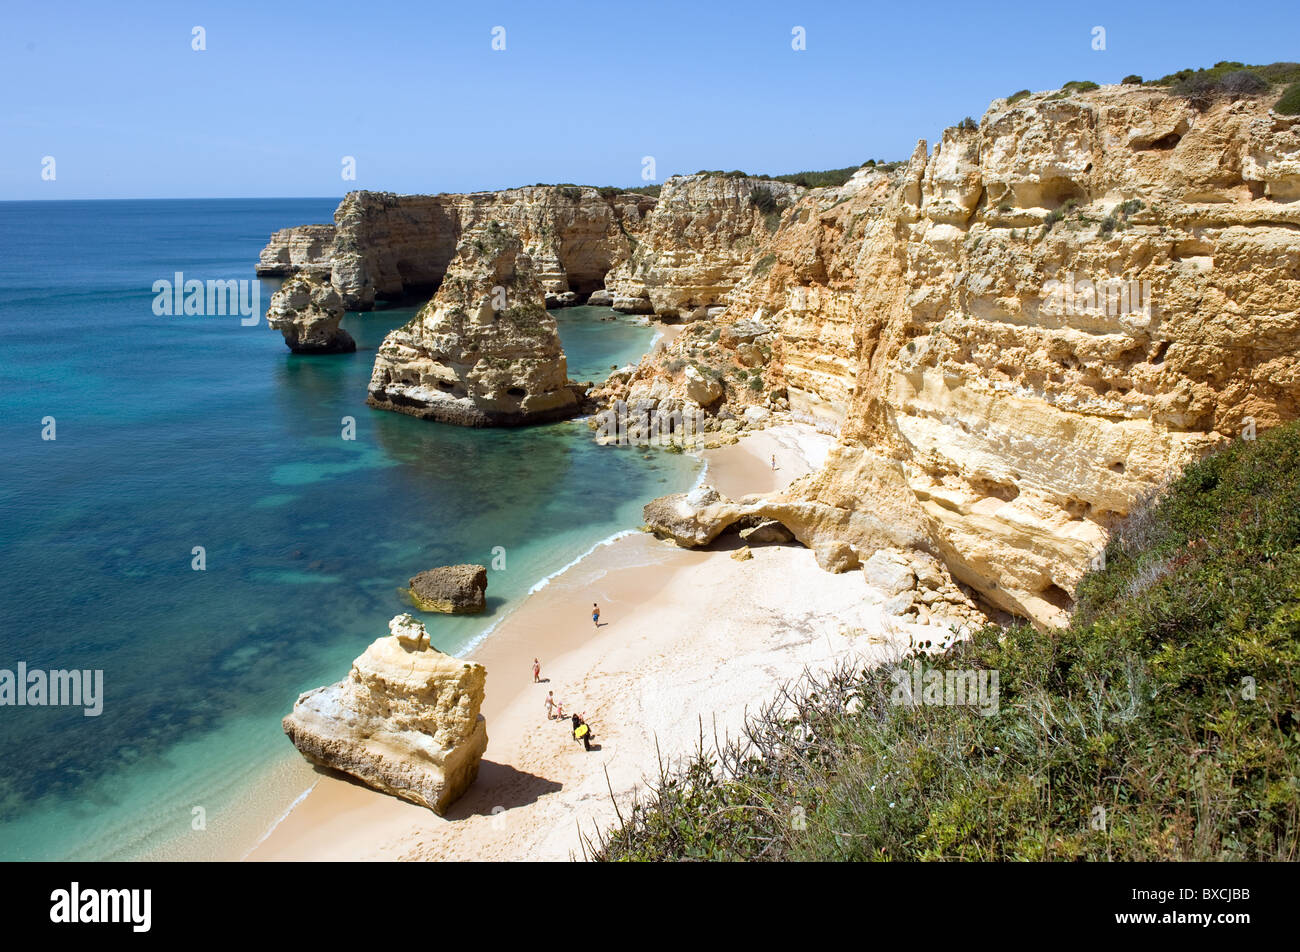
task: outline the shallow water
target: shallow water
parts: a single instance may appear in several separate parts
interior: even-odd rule
[[[426,616],[434,644],[456,654],[484,635],[539,582],[610,534],[638,526],[644,501],[691,485],[698,464],[688,457],[595,446],[583,421],[514,430],[464,430],[368,409],[363,402],[374,351],[387,331],[410,319],[412,308],[348,315],[343,325],[359,343],[356,355],[293,357],[263,321],[243,327],[238,316],[156,316],[151,287],[158,278],[253,279],[252,266],[272,229],[331,218],[334,200],[0,203],[0,583],[0,669],[103,669],[104,713],[86,718],[79,707],[0,707],[0,859],[238,856],[306,789],[313,776],[283,736],[278,721],[301,691],[338,678],[395,613],[412,609],[401,596],[408,576],[436,564],[504,558],[504,569],[489,572],[489,612],[477,617]],[[555,311],[574,379],[595,379],[641,355],[654,336],[651,327],[602,308]],[[342,439],[343,417],[355,418],[356,440]],[[277,282],[259,283],[261,314]],[[56,440],[41,439],[45,417],[55,418]],[[193,570],[195,546],[204,548],[205,571]]]

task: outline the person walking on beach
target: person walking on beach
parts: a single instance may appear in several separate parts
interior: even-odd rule
[[[777,468],[777,466],[775,454],[772,454],[771,459],[771,463],[772,469],[774,472]]]
[[[533,674],[534,683],[540,683],[540,662],[536,657],[533,662],[532,670]]]
[[[556,703],[553,695],[553,691],[548,691],[548,694],[544,702],[544,706],[546,711],[548,720],[555,718],[554,710]]]
[[[591,741],[594,736],[589,726],[582,717],[575,713],[572,716],[571,720],[573,727],[573,735],[576,740],[580,740],[584,745],[586,751],[591,751]]]
[[[599,626],[600,611],[597,604],[593,603],[592,619],[593,621],[594,627],[598,628]]]

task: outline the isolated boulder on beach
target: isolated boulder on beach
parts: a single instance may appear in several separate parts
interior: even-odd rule
[[[482,613],[486,606],[487,571],[485,566],[470,564],[437,567],[420,573],[409,580],[411,598],[421,611],[462,614]]]
[[[488,741],[484,717],[480,713],[486,678],[484,666],[462,661],[432,648],[423,625],[407,613],[390,620],[390,635],[377,639],[355,660],[346,679],[302,694],[281,724],[290,741],[313,763],[348,773],[375,789],[417,803],[441,815],[474,782]]]

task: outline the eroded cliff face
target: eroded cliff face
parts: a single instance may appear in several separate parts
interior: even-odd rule
[[[555,321],[545,308],[542,282],[519,237],[507,226],[489,222],[465,233],[437,293],[408,324],[389,333],[377,352],[367,401],[371,406],[456,425],[479,426],[515,425],[559,419],[578,412],[580,396],[567,380],[567,366]]]
[[[634,193],[605,194],[592,187],[535,186],[503,191],[465,194],[407,195],[362,191],[349,193],[337,209],[327,248],[324,234],[305,231],[329,226],[305,226],[276,233],[262,255],[259,273],[290,273],[300,266],[319,268],[322,255],[348,310],[372,308],[377,300],[397,300],[409,295],[430,294],[439,286],[463,234],[490,221],[509,226],[521,239],[551,304],[569,304],[602,287],[606,273],[631,253],[629,234],[637,232],[656,200]],[[318,253],[314,257],[306,248],[313,239]]]
[[[488,741],[484,717],[480,713],[486,678],[484,666],[464,662],[432,648],[424,625],[405,613],[389,621],[390,635],[376,640],[356,659],[344,680],[302,694],[281,724],[290,740],[311,762],[348,773],[375,789],[423,805],[441,815],[474,782]]]
[[[710,316],[710,310],[726,305],[730,291],[746,276],[760,246],[772,236],[784,211],[805,191],[798,186],[741,175],[698,174],[670,177],[663,185],[658,202],[634,238],[631,255],[604,278],[615,308],[630,313],[653,313],[665,320],[698,320]]]
[[[272,234],[269,242],[261,252],[255,270],[258,275],[271,276],[305,273],[329,275],[331,270],[335,230],[332,224],[308,224],[279,230]]]
[[[997,100],[974,130],[949,129],[931,153],[921,142],[908,165],[888,175],[865,170],[840,189],[816,189],[799,200],[733,291],[714,356],[727,390],[711,411],[754,400],[728,373],[743,365],[735,348],[726,348],[726,325],[758,319],[774,329],[760,400],[840,430],[840,443],[823,471],[792,488],[790,498],[807,504],[801,539],[841,539],[866,550],[878,546],[882,513],[898,535],[942,558],[954,576],[996,605],[1049,626],[1062,620],[1075,586],[1119,518],[1186,462],[1228,439],[1292,419],[1300,410],[1300,121],[1268,113],[1272,97],[1218,102],[1203,112],[1157,88],[1107,87],[1083,95],[1038,94],[1013,105]],[[672,395],[686,386],[671,364],[692,341],[681,340],[636,375],[666,381]]]
[[[268,326],[282,332],[286,345],[296,354],[328,354],[352,352],[356,350],[355,340],[339,326],[344,314],[341,298],[323,275],[311,272],[303,272],[290,276],[272,296],[266,314]]]

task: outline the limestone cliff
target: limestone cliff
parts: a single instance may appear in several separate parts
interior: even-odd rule
[[[748,271],[757,250],[776,228],[782,214],[804,190],[794,185],[737,174],[698,173],[690,176],[673,176],[664,183],[657,203],[634,239],[632,253],[604,279],[615,308],[629,313],[653,313],[665,320],[697,320],[710,316],[710,310],[725,305],[729,293]]]
[[[943,559],[952,574],[993,604],[1048,625],[1062,620],[1075,585],[1117,520],[1186,462],[1226,440],[1294,418],[1300,411],[1300,120],[1269,113],[1272,96],[1217,101],[1202,109],[1159,88],[1109,86],[1090,92],[1039,93],[1014,103],[996,100],[976,128],[949,129],[931,152],[921,142],[907,166],[888,174],[865,169],[844,187],[812,190],[784,214],[777,234],[762,246],[719,321],[719,340],[703,348],[685,337],[631,377],[665,382],[664,395],[684,397],[686,382],[671,362],[696,357],[721,372],[727,391],[710,412],[728,411],[747,388],[735,385],[742,359],[727,343],[727,326],[756,321],[770,328],[771,351],[757,399],[840,429],[840,442],[824,470],[792,488],[789,498],[802,503],[801,541],[847,540],[866,550],[886,544],[879,523]]]
[[[447,423],[471,426],[502,426],[554,420],[575,414],[579,407],[578,395],[567,381],[566,361],[554,319],[546,312],[541,281],[518,236],[509,228],[492,222],[465,233],[436,295],[408,324],[390,333],[378,349],[367,400],[371,406]]]
[[[330,275],[335,230],[333,225],[312,224],[283,229],[273,233],[268,244],[261,252],[255,270],[258,275],[268,276],[289,275],[303,272]]]
[[[390,623],[390,635],[376,640],[355,660],[346,679],[302,694],[281,725],[292,742],[312,762],[351,774],[376,789],[415,802],[441,814],[474,782],[487,742],[485,720],[480,713],[487,673],[481,665],[463,662],[431,647],[424,626],[409,615],[398,615]]]
[[[640,194],[574,186],[533,186],[502,191],[463,194],[409,195],[363,191],[349,193],[336,210],[331,247],[323,250],[333,282],[349,310],[371,309],[378,300],[397,300],[410,295],[430,294],[439,286],[463,234],[491,221],[507,225],[521,238],[550,304],[573,303],[601,287],[607,272],[631,253],[630,235],[638,231],[656,199]],[[293,241],[304,242],[300,228],[277,233],[262,254],[263,263],[295,271]]]

